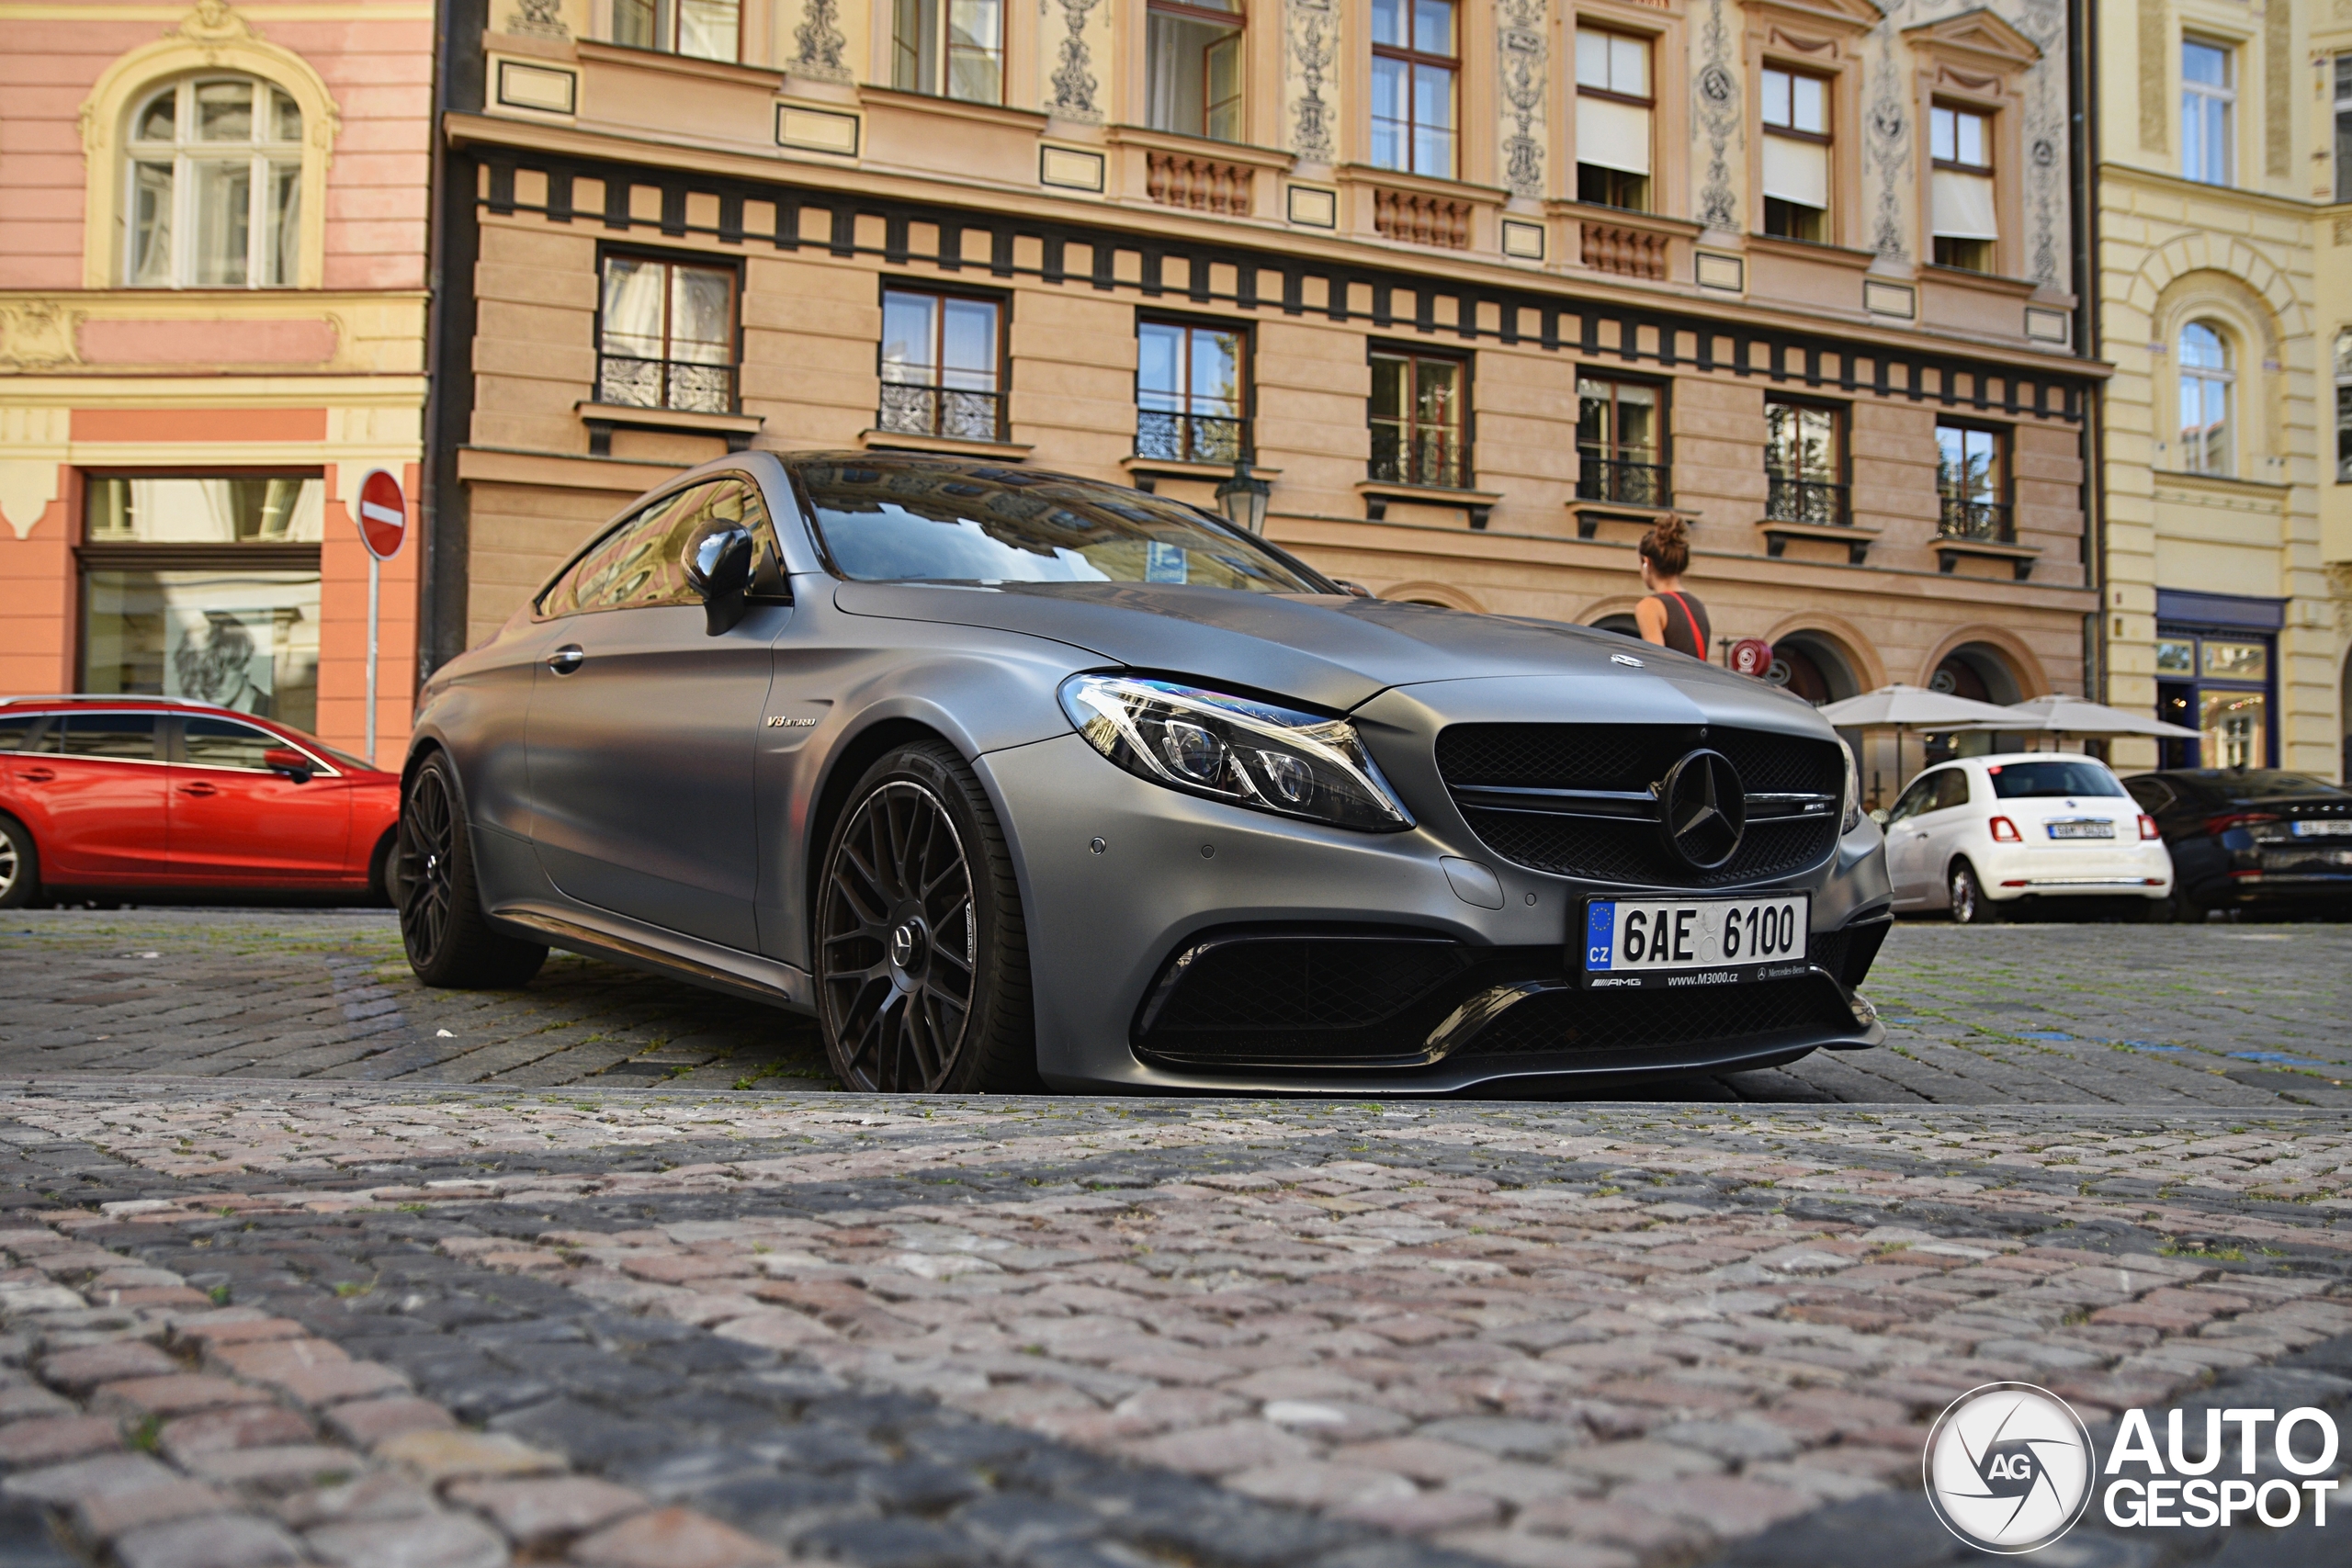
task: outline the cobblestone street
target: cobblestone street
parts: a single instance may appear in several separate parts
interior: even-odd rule
[[[1371,1568],[1510,1562],[1579,1568],[1921,1568],[1971,1560],[1918,1492],[1927,1424],[1960,1392],[2012,1378],[2064,1394],[2108,1452],[2121,1410],[2314,1406],[2352,1416],[2351,944],[2337,927],[1902,929],[1868,987],[1896,1029],[1894,1049],[1640,1089],[1644,1101],[884,1100],[833,1092],[809,1032],[779,1015],[561,956],[519,994],[426,993],[408,983],[381,915],[143,911],[11,916],[0,949],[10,1002],[0,1050],[0,1565],[143,1568],[475,1568],[557,1560],[592,1568],[745,1568],[777,1562]],[[2094,1512],[2041,1561],[2073,1568],[2338,1563],[2345,1525],[2128,1531]]]

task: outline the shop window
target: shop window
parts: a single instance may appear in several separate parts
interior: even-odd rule
[[[125,172],[122,276],[127,286],[144,288],[265,288],[291,286],[297,281],[301,224],[303,115],[293,98],[281,89],[249,77],[199,77],[181,81],[149,96],[132,112]]]
[[[1988,274],[1996,269],[1996,243],[1998,237],[1992,146],[1993,120],[1989,115],[1965,108],[1935,104],[1930,110],[1932,258],[1939,265]]]
[[[1375,351],[1372,355],[1373,390],[1369,407],[1372,452],[1369,477],[1374,480],[1444,489],[1468,488],[1467,363],[1458,358],[1432,355]]]
[[[1652,163],[1652,114],[1651,52],[1648,39],[1580,27],[1576,34],[1577,62],[1576,137],[1577,198],[1583,202],[1638,211],[1649,211]]]
[[[1767,400],[1768,437],[1765,456],[1768,479],[1767,517],[1769,521],[1841,525],[1849,524],[1848,487],[1844,481],[1843,412],[1836,406],[1776,400]]]
[[[1579,410],[1577,432],[1578,467],[1577,491],[1578,498],[1661,509],[1672,503],[1664,451],[1664,389],[1655,384],[1598,377],[1580,377],[1577,385]]]
[[[1246,337],[1239,330],[1189,323],[1144,321],[1138,326],[1137,418],[1136,456],[1160,460],[1230,464],[1248,456],[1250,450],[1246,405]]]
[[[1229,141],[1243,140],[1243,27],[1238,0],[1151,0],[1147,17],[1147,119],[1153,130]]]
[[[903,289],[885,291],[878,427],[890,432],[984,441],[1001,440],[1002,422],[1001,306],[994,300]]]
[[[1938,427],[1939,512],[1939,531],[1943,537],[2015,543],[2014,523],[2007,497],[2007,432],[1995,428],[1939,420]]]
[[[2198,741],[2164,740],[2160,748],[2162,767],[2259,768],[2272,766],[2271,699],[2275,690],[2273,638],[2261,633],[2240,629],[2160,626],[2156,649],[2158,716],[2200,731]]]
[[[1761,72],[1761,168],[1766,234],[1816,243],[1828,243],[1832,146],[1828,80],[1823,77],[1767,66]]]
[[[620,45],[702,59],[734,62],[740,57],[740,0],[612,0],[612,40]]]
[[[2186,325],[2179,335],[2177,361],[2179,389],[2178,468],[2190,472],[2225,476],[2233,471],[2232,407],[2234,379],[2227,339],[2216,325],[2200,321]]]
[[[737,276],[732,268],[697,265],[650,257],[616,254],[604,257],[597,400],[605,404],[724,413],[734,410],[736,355],[735,304]]]
[[[892,0],[892,85],[901,90],[983,104],[1003,102],[1003,0]]]
[[[2234,62],[2231,49],[2217,43],[2185,38],[2182,44],[2181,70],[2182,85],[2182,175],[2191,181],[2225,186],[2233,184]]]
[[[83,645],[79,685],[84,692],[184,697],[275,718],[304,729],[315,728],[323,486],[316,476],[99,475],[87,478],[81,567]]]
[[[1455,172],[1456,89],[1457,85],[1456,6],[1450,0],[1372,0],[1373,42],[1370,164],[1377,167],[1449,179]]]

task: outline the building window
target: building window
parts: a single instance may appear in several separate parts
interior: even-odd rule
[[[1663,447],[1665,396],[1657,385],[1594,377],[1578,378],[1579,414],[1577,431],[1578,471],[1577,492],[1579,499],[1660,508],[1672,504]]]
[[[1243,26],[1238,0],[1150,0],[1147,26],[1148,124],[1154,130],[1229,141],[1243,141],[1242,108]]]
[[[290,287],[297,279],[300,245],[303,116],[291,96],[251,77],[187,79],[146,97],[132,114],[125,184],[123,276],[127,286],[155,288]]]
[[[2189,180],[2225,186],[2233,183],[2232,164],[2234,93],[2232,51],[2224,46],[2193,39],[2182,40],[2182,175]]]
[[[613,0],[612,23],[613,40],[620,45],[710,60],[735,62],[739,59],[740,0]]]
[[[1145,321],[1138,327],[1136,456],[1168,461],[1231,464],[1250,453],[1246,405],[1246,342],[1241,331],[1199,325]]]
[[[1577,30],[1577,83],[1576,130],[1577,198],[1583,202],[1640,211],[1650,210],[1653,96],[1650,78],[1650,45],[1646,39],[1588,28]]]
[[[2352,201],[2352,53],[2335,57],[2335,199],[2338,202]]]
[[[2007,493],[2007,432],[1993,428],[1939,421],[1936,431],[1939,450],[1939,535],[1950,538],[2014,543],[2015,532]]]
[[[1373,390],[1370,404],[1371,450],[1370,479],[1381,481],[1445,489],[1467,489],[1467,365],[1450,356],[1375,351],[1371,357]]]
[[[1455,172],[1456,8],[1451,0],[1372,0],[1373,34],[1371,164],[1374,166],[1442,178],[1452,178]]]
[[[2352,482],[2352,329],[2339,330],[2335,342],[2334,358],[2337,482]]]
[[[1002,439],[1001,307],[995,300],[891,288],[885,292],[878,427],[889,432],[990,442]]]
[[[735,271],[626,254],[611,254],[604,258],[597,400],[607,404],[707,412],[731,412],[735,406]]]
[[[2180,333],[2177,360],[2179,385],[2178,468],[2190,472],[2227,476],[2232,470],[2231,409],[2233,378],[2227,341],[2216,325],[2202,321],[2187,324]]]
[[[1828,243],[1831,135],[1828,81],[1825,78],[1769,66],[1761,71],[1762,175],[1766,234],[1816,243]]]
[[[970,102],[999,105],[1002,100],[1003,58],[1003,0],[893,0],[892,85],[899,89]]]
[[[1937,104],[1930,110],[1932,240],[1935,264],[1987,274],[1995,270],[1995,242],[1998,239],[1992,152],[1993,122],[1989,114]]]
[[[1844,472],[1842,411],[1833,406],[1772,400],[1767,402],[1768,430],[1766,462],[1768,479],[1767,519],[1775,522],[1844,525],[1850,522]]]
[[[274,718],[308,730],[315,728],[323,485],[318,476],[97,476],[86,479],[84,542],[80,550],[83,633],[80,691],[183,697]]]

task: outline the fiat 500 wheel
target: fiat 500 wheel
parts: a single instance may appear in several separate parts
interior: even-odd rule
[[[1998,907],[1984,895],[1976,874],[1968,863],[1962,861],[1951,871],[1950,887],[1951,914],[1955,922],[1962,924],[1984,924],[1996,922],[2000,917]]]
[[[406,953],[413,971],[427,985],[453,988],[501,988],[523,986],[537,972],[548,953],[545,946],[517,940],[492,928],[481,908],[461,796],[448,758],[436,752],[421,764],[406,787],[392,862],[392,890]]]
[[[816,979],[821,1025],[832,1070],[853,1089],[888,1092],[1001,1092],[1035,1088],[1034,1032],[1022,912],[1009,852],[985,794],[962,757],[942,744],[906,747],[883,758],[859,782],[831,836],[816,899]]]

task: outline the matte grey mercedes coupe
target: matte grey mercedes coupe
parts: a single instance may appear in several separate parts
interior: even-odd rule
[[[816,1015],[837,1074],[854,1089],[1447,1092],[1506,1079],[1748,1067],[1884,1039],[1860,984],[1889,925],[1882,838],[1860,810],[1850,754],[1808,705],[1758,683],[1607,631],[1369,599],[1208,513],[1136,490],[993,463],[876,452],[781,455],[752,450],[695,468],[628,508],[490,639],[429,680],[406,761],[394,890],[410,964],[435,986],[520,985],[558,945]]]

